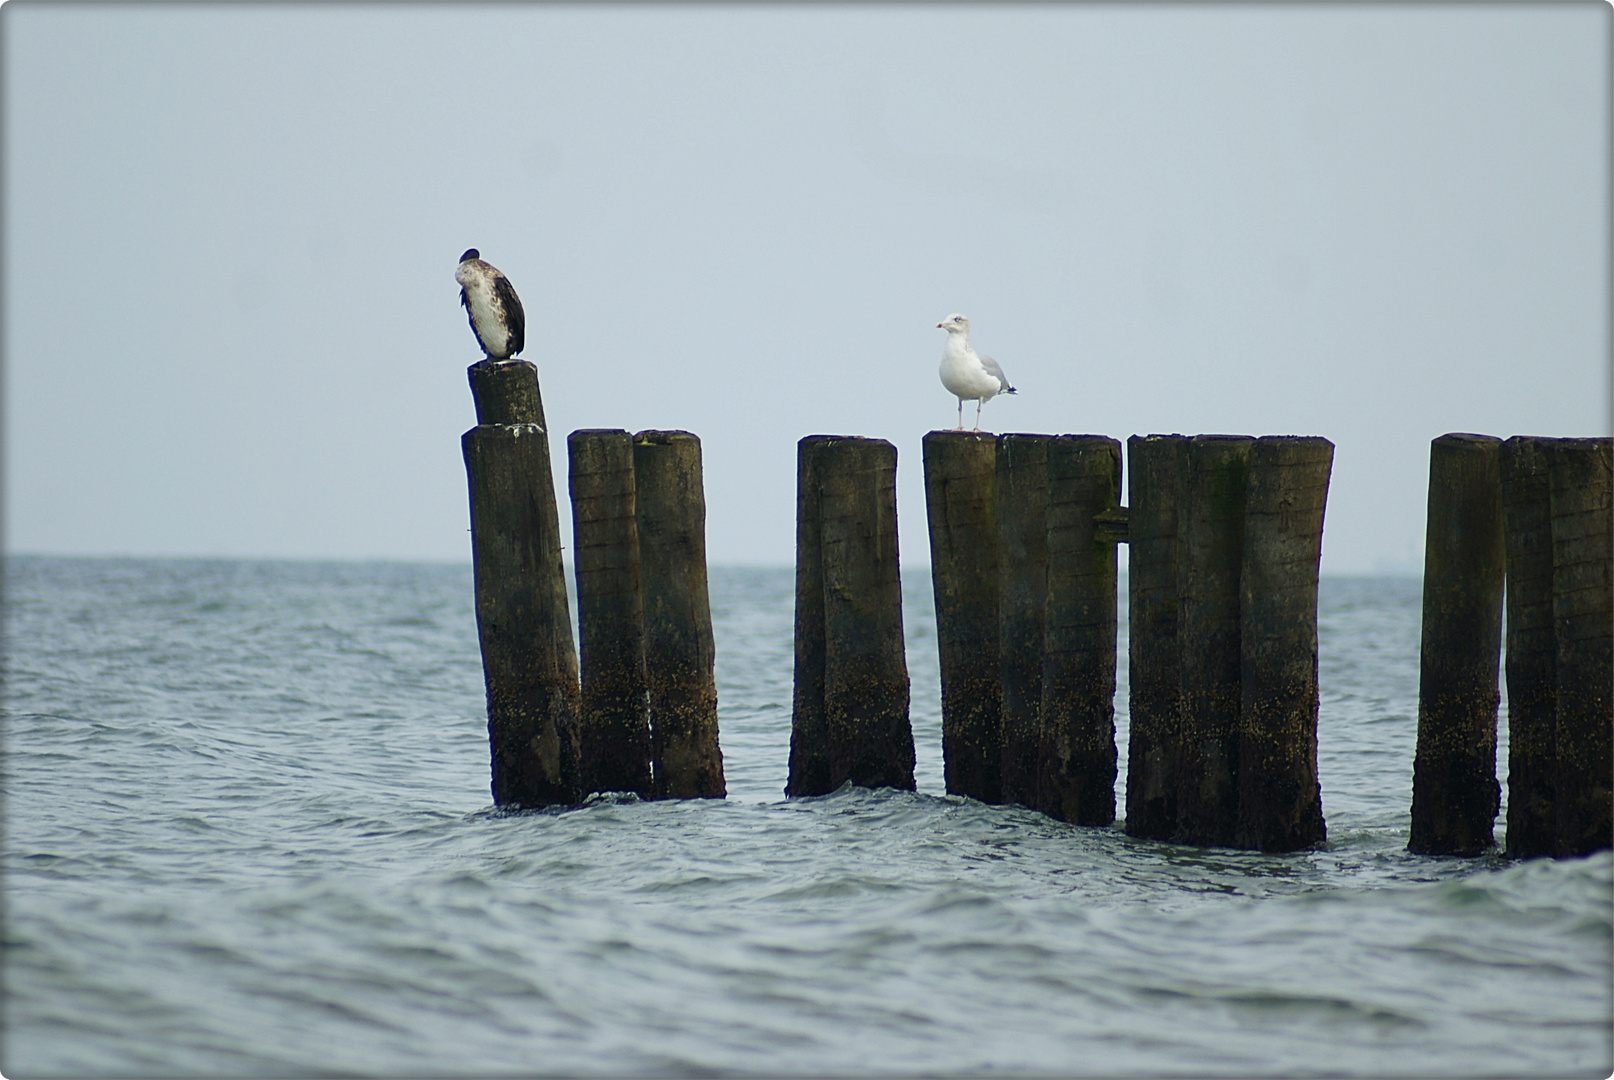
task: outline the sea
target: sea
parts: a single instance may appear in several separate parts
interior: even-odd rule
[[[709,574],[728,799],[656,802],[607,795],[575,808],[506,814],[491,805],[486,718],[469,564],[14,557],[4,560],[3,985],[0,1068],[6,1076],[947,1076],[979,1073],[1061,1076],[1608,1076],[1611,1056],[1611,859],[1422,858],[1406,851],[1417,711],[1420,581],[1410,578],[1326,578],[1321,582],[1319,763],[1328,842],[1289,856],[1173,846],[944,793],[936,639],[928,571],[908,568],[903,582],[918,792],[845,788],[821,798],[784,798],[791,718],[793,570],[713,567]],[[1128,714],[1124,602],[1116,714],[1124,796]]]

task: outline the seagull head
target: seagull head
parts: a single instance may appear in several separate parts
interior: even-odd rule
[[[937,328],[946,329],[950,334],[961,333],[967,336],[969,329],[969,319],[962,314],[954,313],[936,324]]]
[[[478,249],[472,248],[465,251],[460,258],[461,263],[471,260],[479,259],[480,255]]]

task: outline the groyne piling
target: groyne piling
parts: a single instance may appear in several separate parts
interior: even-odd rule
[[[1614,574],[1614,531],[1611,527],[1611,450],[1614,439],[1561,439],[1551,448],[1549,467],[1553,557],[1553,623],[1556,640],[1557,756],[1557,855],[1580,855],[1611,846],[1614,821],[1611,742],[1614,726]]]
[[[1240,590],[1240,679],[1237,846],[1265,851],[1289,851],[1309,847],[1325,839],[1317,765],[1318,679],[1317,599],[1323,525],[1334,447],[1327,439],[1303,437],[1262,437],[1249,448]]]
[[[1001,703],[1000,799],[1004,802],[1037,808],[1041,722],[1043,659],[1047,589],[1048,446],[1054,436],[1029,434],[1004,434],[996,440],[996,496],[999,585],[999,631]]]
[[[645,798],[723,797],[726,792],[718,728],[713,646],[704,547],[704,501],[700,440],[686,431],[646,431],[633,435],[616,429],[575,431],[569,438],[581,647],[583,714],[581,736],[583,791],[631,791]]]
[[[1183,489],[1179,496],[1179,540],[1178,579],[1182,722],[1176,839],[1197,845],[1233,845],[1237,815],[1238,725],[1241,693],[1240,588],[1245,509],[1245,482],[1252,437],[1203,435],[1191,438],[1186,447]]]
[[[1507,849],[1512,856],[1579,855],[1611,846],[1614,823],[1610,735],[1614,720],[1609,691],[1614,678],[1614,572],[1612,548],[1610,440],[1513,437],[1503,445],[1501,475],[1507,569],[1507,679],[1509,734]]]
[[[1501,486],[1502,440],[1482,435],[1448,434],[1434,440],[1431,447],[1423,593],[1419,709],[1409,850],[1422,854],[1476,854],[1493,845],[1493,825],[1501,802],[1495,759],[1499,696],[1498,680],[1505,567],[1505,551]]]
[[[924,436],[923,447],[928,523],[942,693],[942,738],[946,792],[993,804],[1001,801],[1001,686],[999,639],[997,525],[995,505],[996,436],[974,432],[933,431]]]
[[[1287,852],[1311,846],[1326,838],[1317,777],[1316,595],[1324,508],[1332,461],[1333,444],[1321,438],[1154,435],[1129,439],[1131,505],[1128,510],[1131,719],[1127,829],[1133,835],[1195,844]]]
[[[634,446],[625,430],[578,430],[568,436],[570,493],[573,507],[573,558],[577,586],[581,684],[580,771],[583,792],[632,792],[646,798],[653,796],[650,716],[640,570],[640,546],[636,511]]]
[[[1037,753],[1036,807],[1051,816],[1073,824],[1108,825],[1114,821],[1117,756],[1114,734],[1117,625],[1117,536],[1113,521],[1101,524],[1099,517],[1118,508],[1121,483],[1121,450],[1118,441],[1103,436],[1065,435],[1049,439],[1044,450],[1047,485],[1045,550],[1046,582],[1040,687],[1040,738]]]
[[[1507,852],[1514,856],[1552,855],[1557,849],[1556,638],[1553,621],[1553,561],[1548,440],[1513,436],[1502,445],[1500,475],[1505,538],[1506,678],[1509,741],[1508,768]]]
[[[861,786],[914,790],[914,746],[909,717],[909,684],[904,651],[895,495],[896,447],[882,439],[810,435],[798,443],[797,581],[795,679],[788,796],[826,794],[848,781]]]
[[[1130,724],[1126,802],[1126,831],[1134,836],[1168,841],[1176,835],[1182,710],[1180,650],[1178,639],[1178,502],[1188,439],[1180,435],[1131,436],[1126,447],[1130,472],[1128,558],[1129,650],[1128,654]]]
[[[524,361],[480,361],[467,370],[479,423],[461,437],[468,482],[477,621],[487,700],[493,800],[499,806],[538,806],[573,803],[580,797],[578,730],[580,692],[561,557],[561,539],[541,397],[534,365]]]
[[[943,689],[944,759],[949,793],[1027,806],[1072,823],[1099,825],[1113,823],[1116,762],[1114,732],[1117,620],[1116,543],[1126,538],[1127,518],[1119,503],[1121,468],[1119,443],[1103,436],[932,432],[925,438],[926,490]]]
[[[643,584],[643,630],[656,796],[666,798],[722,798],[727,793],[719,741],[714,641],[711,622],[705,544],[705,509],[701,442],[690,432],[648,430],[634,435],[632,448],[640,571]]]

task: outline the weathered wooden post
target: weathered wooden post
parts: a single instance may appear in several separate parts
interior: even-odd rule
[[[534,364],[524,361],[483,361],[467,370],[479,422],[461,438],[469,489],[477,620],[487,694],[493,801],[502,807],[574,803],[580,798],[577,734],[579,687],[562,563],[559,526],[542,405]]]
[[[1004,802],[1036,808],[1040,750],[1044,623],[1047,592],[1047,448],[1052,435],[1006,434],[998,437],[996,451],[996,501],[998,546],[1002,748],[1000,798]]]
[[[1050,438],[1046,445],[1046,596],[1040,684],[1040,738],[1036,806],[1050,816],[1079,825],[1108,825],[1114,821],[1117,756],[1114,734],[1114,697],[1116,686],[1117,594],[1116,536],[1097,522],[1099,515],[1118,507],[1121,481],[1121,449],[1117,440],[1100,436],[1067,435]]]
[[[1553,629],[1556,640],[1556,854],[1581,855],[1614,845],[1614,745],[1614,685],[1614,501],[1611,497],[1614,441],[1607,438],[1557,439],[1548,453],[1553,555],[1552,590]]]
[[[1162,840],[1172,839],[1177,827],[1177,793],[1180,776],[1181,701],[1178,578],[1178,499],[1188,439],[1181,435],[1132,436],[1128,441],[1129,495],[1129,731],[1126,830],[1132,836]]]
[[[640,571],[643,584],[643,630],[650,712],[656,795],[667,798],[722,798],[727,793],[719,742],[714,642],[711,623],[705,545],[705,511],[701,447],[698,437],[683,431],[643,431],[634,436],[632,448]]]
[[[1000,802],[1002,733],[998,603],[998,566],[995,503],[996,437],[974,432],[933,431],[924,436],[923,449],[932,572],[942,690],[942,738],[946,792],[990,803]]]
[[[1178,511],[1178,638],[1181,661],[1181,697],[1180,774],[1176,839],[1197,845],[1229,845],[1235,841],[1238,799],[1238,733],[1242,686],[1240,595],[1248,459],[1253,437],[1199,434],[1187,442]]]
[[[1322,437],[1260,437],[1249,449],[1240,591],[1241,690],[1238,735],[1239,752],[1237,846],[1271,852],[1293,851],[1313,846],[1325,839],[1317,760],[1318,685],[1317,602],[1323,524],[1334,446]]]
[[[798,443],[798,522],[795,699],[787,796],[824,794],[849,781],[860,786],[914,789],[914,745],[909,719],[909,685],[904,654],[895,495],[896,448],[886,440],[810,435]]]
[[[1611,440],[1513,437],[1502,447],[1502,499],[1506,526],[1507,680],[1509,737],[1507,849],[1511,856],[1582,855],[1614,844],[1614,795],[1609,786],[1614,763],[1609,740],[1614,721],[1609,685],[1614,682],[1614,539],[1611,535]]]
[[[1433,440],[1431,451],[1423,605],[1419,717],[1409,850],[1422,854],[1475,854],[1491,846],[1501,792],[1494,769],[1499,698],[1498,676],[1505,562],[1501,490],[1501,441],[1493,437],[1450,433]]]
[[[578,430],[568,437],[574,532],[573,558],[577,584],[581,681],[580,770],[583,792],[624,791],[646,798],[653,796],[649,702],[645,662],[639,540],[636,522],[633,444],[624,430]]]
[[[1557,761],[1556,638],[1553,621],[1553,555],[1548,446],[1551,440],[1513,436],[1503,444],[1501,459],[1501,491],[1505,530],[1506,671],[1509,733],[1507,851],[1512,856],[1552,855],[1556,849],[1557,821],[1556,775]]]
[[[838,786],[831,778],[827,721],[824,698],[826,654],[824,576],[821,543],[820,453],[829,436],[808,436],[798,442],[797,508],[792,729],[786,796],[827,794]]]

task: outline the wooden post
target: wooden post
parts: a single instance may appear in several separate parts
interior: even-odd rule
[[[1003,801],[1036,808],[1040,750],[1044,623],[1047,589],[1047,448],[1052,435],[1006,434],[998,437],[996,452],[996,500],[999,560],[999,603],[1002,739],[1000,796]]]
[[[830,436],[808,436],[798,442],[798,462],[792,730],[786,796],[824,795],[837,787],[831,778],[827,725],[824,702],[826,652],[823,567],[821,537],[820,456]]]
[[[548,443],[535,367],[526,361],[480,361],[468,371],[479,423],[461,438],[468,479],[477,619],[487,694],[493,801],[502,807],[575,803],[579,798],[577,728],[579,685],[561,557],[561,546]]]
[[[996,804],[1001,794],[1001,689],[999,640],[997,528],[995,510],[996,437],[973,432],[933,431],[924,436],[923,449],[932,572],[942,690],[942,738],[946,792]]]
[[[1049,815],[1077,825],[1108,825],[1114,821],[1117,756],[1114,734],[1114,697],[1116,686],[1117,596],[1116,540],[1096,519],[1118,507],[1121,481],[1121,449],[1118,441],[1102,436],[1065,435],[1052,438],[1046,444],[1046,590],[1040,707],[1041,738],[1036,806]]]
[[[904,654],[895,497],[896,448],[884,440],[810,435],[799,442],[796,705],[793,717],[789,795],[823,794],[847,783],[914,790],[914,747],[909,718],[909,685]]]
[[[1501,441],[1489,436],[1450,434],[1434,439],[1431,450],[1423,606],[1419,718],[1409,850],[1422,854],[1476,854],[1493,845],[1493,824],[1500,804],[1500,789],[1494,769],[1499,696],[1498,677],[1504,574],[1504,548],[1501,493]]]
[[[1614,845],[1614,793],[1611,789],[1614,759],[1611,749],[1614,719],[1611,685],[1614,681],[1614,546],[1614,519],[1611,515],[1611,452],[1614,442],[1607,438],[1557,439],[1550,449],[1549,466],[1552,542],[1552,612],[1556,651],[1556,854],[1582,855]]]
[[[469,366],[468,373],[479,426],[492,425],[532,425],[547,430],[535,365],[523,360],[499,361],[484,360]]]
[[[1129,730],[1126,830],[1132,836],[1170,840],[1177,829],[1177,791],[1180,775],[1181,703],[1178,578],[1178,503],[1188,439],[1181,435],[1132,436],[1128,441],[1129,492]]]
[[[1258,438],[1249,450],[1240,592],[1241,691],[1239,720],[1238,815],[1236,846],[1270,852],[1293,851],[1313,846],[1326,838],[1318,777],[1317,752],[1318,709],[1317,600],[1323,524],[1334,446],[1324,438],[1282,436]]]
[[[1242,676],[1240,598],[1247,466],[1253,437],[1200,434],[1187,442],[1179,510],[1178,573],[1182,719],[1177,839],[1191,844],[1231,845],[1236,837],[1238,734]]]
[[[719,742],[714,642],[711,623],[704,535],[705,513],[701,447],[698,437],[683,431],[643,431],[634,436],[632,449],[640,568],[643,584],[643,628],[652,738],[656,795],[668,798],[721,798],[727,794]]]
[[[1556,640],[1553,623],[1553,544],[1547,439],[1514,437],[1504,442],[1501,457],[1502,501],[1505,524],[1506,604],[1506,671],[1509,731],[1507,853],[1516,857],[1550,855],[1556,850],[1557,808],[1555,781],[1557,758]]]
[[[645,663],[639,541],[636,519],[633,444],[624,430],[578,430],[568,437],[574,532],[573,558],[577,585],[581,681],[580,770],[583,792],[633,792],[646,799],[653,795],[649,704]]]

